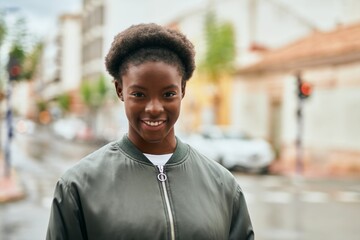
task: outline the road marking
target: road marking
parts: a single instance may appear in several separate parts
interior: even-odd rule
[[[265,192],[262,198],[262,199],[264,202],[273,203],[277,203],[284,204],[292,202],[294,199],[293,194],[286,192]]]
[[[282,179],[281,179],[277,177],[270,177],[272,176],[264,178],[262,182],[262,186],[264,186],[266,188],[274,188],[282,186]]]
[[[338,192],[335,197],[336,200],[342,202],[351,203],[360,202],[360,193],[356,192],[348,191],[340,191],[342,192]]]
[[[329,199],[329,194],[321,192],[315,192],[305,191],[300,193],[300,200],[306,202],[317,203],[321,203],[328,202],[330,198]]]
[[[332,194],[323,192],[309,191],[302,191],[297,194],[292,192],[278,191],[268,191],[256,193],[254,192],[249,192],[247,190],[244,194],[245,198],[248,203],[261,202],[272,203],[285,204],[290,203],[294,201],[298,198],[300,201],[310,203],[324,203],[334,201],[346,203],[360,203],[360,193],[356,192],[348,191],[340,191]]]
[[[273,239],[280,240],[285,239],[283,240],[296,239],[300,239],[302,235],[300,231],[293,230],[287,229],[269,229],[259,233],[259,236],[263,237],[263,239]]]

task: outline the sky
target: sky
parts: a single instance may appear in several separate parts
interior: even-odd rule
[[[58,18],[61,14],[66,13],[80,12],[82,3],[82,0],[0,0],[0,11],[2,15],[1,17],[6,20],[10,27],[19,17],[24,17],[26,21],[26,28],[31,39],[43,41],[47,43],[47,50],[44,57],[46,61],[53,61],[57,53],[54,43],[57,33]],[[44,73],[46,76],[50,77],[54,75],[56,71],[55,65],[49,64]],[[0,51],[0,62],[2,63],[6,62],[7,55],[3,53],[7,51]],[[5,42],[2,49],[8,49],[10,46],[10,42]]]
[[[81,8],[82,0],[0,0],[0,11],[2,12],[6,11],[6,18],[13,18],[18,16],[25,17],[27,21],[27,26],[30,32],[35,35],[39,37],[43,37],[49,34],[56,35],[57,17],[63,13],[74,12],[78,12]],[[15,9],[17,10],[7,11],[10,9]]]
[[[6,15],[7,18],[18,15],[23,16],[27,19],[27,23],[28,27],[33,34],[41,37],[49,35],[56,35],[57,17],[63,13],[80,12],[82,3],[82,0],[0,0],[0,11],[3,11],[9,8],[16,8],[16,11],[8,12]],[[264,0],[257,0],[264,2],[278,2],[285,6],[288,5],[293,10],[300,15],[321,28],[324,29],[332,27],[337,20],[341,20],[342,16],[339,14],[341,9],[345,5],[351,5],[360,0]],[[197,2],[206,2],[206,0]]]

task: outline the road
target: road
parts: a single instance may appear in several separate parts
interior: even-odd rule
[[[293,178],[277,176],[258,176],[235,174],[245,194],[255,230],[257,240],[303,240],[324,239],[328,240],[351,239],[359,239],[360,233],[360,183],[359,179],[309,179]]]
[[[317,239],[336,240],[340,239],[355,240],[359,239],[360,233],[360,179],[307,179],[268,175],[264,176],[250,175],[237,172],[233,172],[244,192],[255,231],[257,240],[293,240],[308,240]],[[24,185],[27,195],[26,199],[16,202],[0,205],[0,240],[21,240],[44,239],[46,231],[53,191],[56,182],[60,175],[82,157],[100,146],[80,143],[75,143],[56,138],[44,128],[36,130],[36,135],[25,135],[17,134],[13,146],[13,163]]]

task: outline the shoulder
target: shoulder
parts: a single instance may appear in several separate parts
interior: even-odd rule
[[[90,178],[94,178],[98,177],[106,172],[106,170],[112,167],[111,164],[115,159],[119,157],[119,148],[117,142],[111,142],[96,150],[83,158],[65,172],[61,177],[62,182],[67,185],[72,185],[70,184],[76,183],[80,184]]]

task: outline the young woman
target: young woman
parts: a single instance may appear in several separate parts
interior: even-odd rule
[[[126,115],[129,123],[128,132],[121,140],[110,143],[86,157],[64,174],[59,180],[56,186],[47,235],[47,239],[172,239],[195,240],[206,239],[253,239],[254,235],[243,193],[233,176],[216,162],[208,159],[186,144],[182,142],[175,136],[174,127],[179,115],[181,102],[185,94],[186,81],[190,79],[195,68],[193,46],[183,34],[154,24],[141,24],[132,26],[116,36],[106,57],[106,68],[114,79],[115,87],[118,97],[124,103]]]

